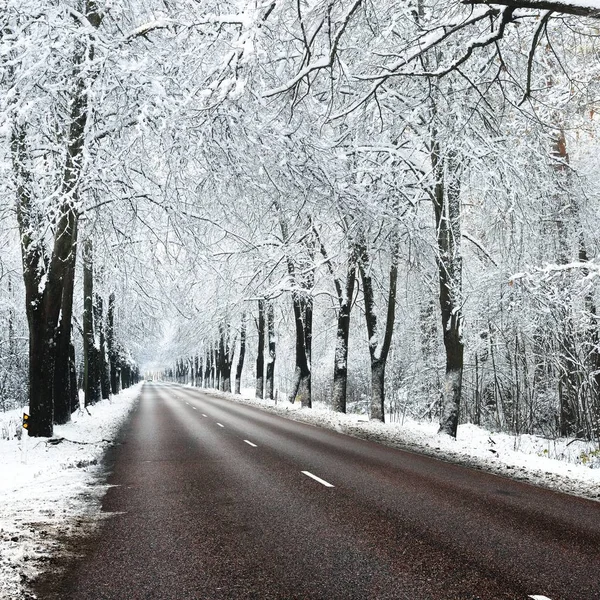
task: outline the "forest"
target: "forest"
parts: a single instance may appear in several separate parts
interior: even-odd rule
[[[600,436],[599,185],[600,2],[588,1],[288,0],[1,0],[0,9],[0,409],[30,405],[30,436],[48,436],[78,408],[80,388],[90,404],[136,382],[143,375],[238,393],[252,387],[258,397],[364,414],[378,421],[412,418],[439,422],[440,431],[456,437],[458,423],[470,422],[497,431],[597,440]]]

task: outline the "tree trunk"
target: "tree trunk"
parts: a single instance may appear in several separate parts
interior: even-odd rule
[[[208,346],[206,351],[205,366],[205,374],[204,387],[209,389],[210,385],[211,360],[211,354],[210,347]]]
[[[121,388],[124,390],[128,388],[130,384],[129,381],[130,377],[129,376],[129,366],[125,364],[123,364],[121,368],[120,374],[121,376]]]
[[[312,408],[312,389],[310,361],[311,360],[312,328],[313,300],[309,295],[299,292],[293,292],[293,301],[294,319],[296,332],[295,361],[296,366],[290,401],[293,402],[300,401],[302,407]]]
[[[56,345],[54,373],[54,388],[53,392],[54,404],[54,424],[64,424],[70,421],[72,411],[73,393],[77,394],[77,388],[71,391],[71,346],[72,316],[77,244],[77,223],[75,222],[72,232],[71,244],[72,248],[65,270],[61,303],[61,315],[56,338]]]
[[[35,318],[30,320],[29,345],[29,395],[30,399],[29,410],[30,420],[29,435],[33,437],[51,437],[53,433],[53,396],[52,392],[54,368],[54,355],[52,342],[53,336],[46,324]]]
[[[564,437],[580,433],[581,420],[579,408],[579,397],[581,370],[577,355],[572,304],[572,299],[568,290],[570,289],[569,274],[564,272],[561,276],[567,294],[558,308],[558,323],[563,327],[558,340],[559,348],[559,380],[558,384],[559,406],[559,434]],[[559,250],[558,257],[558,264],[567,264],[571,259],[571,246],[566,218],[572,213],[571,184],[570,180],[569,159],[564,132],[560,130],[554,140],[552,155],[555,160],[554,166],[557,182],[557,191],[553,199],[555,204],[557,233]]]
[[[244,364],[246,349],[246,315],[245,311],[242,315],[240,335],[240,351],[236,368],[235,390],[235,394],[241,395],[241,378]]]
[[[349,248],[349,253],[346,265],[346,279],[344,288],[336,274],[325,247],[321,240],[317,230],[312,228],[319,241],[320,249],[334,281],[338,301],[337,322],[333,380],[332,407],[334,411],[345,413],[347,401],[347,371],[348,343],[350,327],[350,314],[356,278],[356,248],[353,246]]]
[[[357,246],[359,272],[363,286],[363,293],[365,305],[365,316],[369,341],[369,346],[371,365],[371,388],[370,419],[383,422],[385,418],[385,399],[384,380],[386,364],[392,339],[394,325],[398,269],[398,244],[394,241],[390,268],[388,302],[385,328],[382,342],[381,340],[378,326],[373,285],[370,273],[370,259],[365,241],[361,240]]]
[[[350,327],[350,316],[356,278],[356,262],[355,253],[351,252],[347,265],[346,282],[344,293],[342,293],[341,283],[336,280],[336,287],[338,291],[338,302],[339,308],[337,321],[335,355],[334,362],[332,407],[334,411],[345,413],[347,408],[347,382],[348,372],[347,368],[348,354],[348,346]]]
[[[350,305],[345,303],[340,308],[337,321],[336,341],[334,361],[332,400],[332,407],[334,411],[346,413],[347,407],[347,383],[348,373],[347,369],[348,353],[348,345],[350,325]]]
[[[227,368],[226,365],[226,351],[225,347],[226,343],[224,331],[222,327],[220,327],[220,331],[218,351],[217,359],[219,378],[219,391],[225,391],[225,373]]]
[[[256,376],[255,397],[259,399],[263,399],[264,389],[264,358],[265,336],[265,300],[258,300],[258,320],[257,324],[258,334],[258,340],[256,366]]]
[[[371,395],[372,401],[370,418],[373,420],[377,420],[383,422],[385,418],[384,408],[385,404],[385,390],[384,386],[385,382],[385,377],[386,361],[375,360],[371,362]]]
[[[104,328],[103,301],[101,297],[95,293],[95,309],[96,315],[95,322],[97,325],[98,332],[99,350],[98,362],[100,370],[101,395],[103,399],[109,399],[111,387],[110,376],[110,366],[107,359],[106,342]]]
[[[210,374],[210,388],[214,389],[216,388],[215,383],[217,379],[216,376],[216,370],[217,368],[215,362],[216,357],[216,353],[214,349],[214,346],[211,342],[210,351],[210,363],[211,367]]]
[[[77,207],[78,189],[82,171],[85,142],[85,132],[88,115],[88,90],[94,78],[88,75],[82,76],[77,75],[75,89],[71,99],[65,164],[61,184],[61,201],[58,205],[54,222],[53,247],[49,258],[45,253],[43,245],[43,232],[46,228],[46,220],[34,206],[31,186],[32,178],[27,166],[28,155],[24,127],[14,124],[11,136],[11,155],[16,184],[16,209],[21,245],[30,344],[29,383],[30,426],[28,430],[30,437],[52,436],[53,432],[56,349],[58,345],[57,331],[70,255],[75,251],[72,246],[78,219]],[[88,21],[93,28],[98,28],[102,19],[94,0],[85,0],[84,11]],[[89,43],[76,50],[74,63],[77,68],[86,61],[93,63],[94,51],[93,43]],[[70,335],[70,331],[65,331],[64,335]]]
[[[274,394],[274,375],[276,356],[276,343],[274,319],[274,308],[272,302],[269,300],[267,307],[267,318],[268,354],[266,372],[266,377],[265,398],[269,400],[273,400]]]
[[[108,352],[108,357],[110,369],[110,382],[112,395],[115,395],[119,393],[119,376],[117,363],[118,355],[116,348],[115,339],[114,311],[115,309],[115,293],[110,293],[109,298],[107,316],[106,336]]]
[[[291,257],[287,256],[287,264],[289,276],[302,291],[293,291],[292,298],[296,336],[295,353],[295,373],[289,400],[293,403],[299,400],[302,406],[310,408],[312,404],[311,371],[312,326],[313,306],[312,289],[314,285],[314,273],[315,269],[314,258],[315,249],[314,244],[314,239],[305,238],[303,242],[308,254],[309,259],[302,275],[297,276],[295,265]],[[287,244],[290,238],[287,223],[280,202],[274,201],[278,213],[283,242]]]
[[[222,387],[221,391],[227,393],[231,393],[231,365],[228,361],[224,366],[222,373]]]
[[[456,437],[458,424],[462,386],[463,360],[464,349],[462,335],[462,260],[460,252],[461,229],[460,224],[461,213],[460,206],[460,167],[456,153],[451,150],[444,159],[440,154],[439,145],[434,141],[431,157],[433,169],[436,180],[434,191],[434,212],[437,235],[438,254],[437,259],[442,327],[446,357],[446,369],[442,392],[442,409],[439,432]]]
[[[235,336],[232,344],[231,333],[231,328],[229,323],[220,326],[220,349],[221,371],[221,391],[228,393],[231,393],[231,372],[234,350],[235,352]]]
[[[220,367],[218,346],[216,342],[213,347],[213,388],[219,390],[220,388],[220,382],[221,372]]]
[[[600,433],[600,333],[598,329],[598,313],[594,299],[594,295],[593,288],[586,293],[584,301],[589,320],[588,333],[588,367],[591,372],[590,396],[587,407],[588,411],[589,427],[587,434],[588,439],[597,439]],[[582,230],[579,235],[579,258],[580,262],[589,262],[584,236]],[[589,277],[589,269],[585,269],[581,272],[584,277]]]
[[[26,311],[29,329],[29,410],[30,420],[28,432],[31,437],[51,437],[53,433],[53,414],[54,338],[56,324],[53,320],[52,304],[61,300],[52,297],[52,303],[48,295],[49,288],[41,289],[41,276],[47,272],[49,263],[41,241],[34,236],[42,219],[33,202],[31,187],[31,175],[27,167],[28,156],[24,127],[14,125],[11,137],[11,151],[16,187],[16,210],[19,229],[26,300]]]
[[[79,392],[77,382],[76,360],[74,344],[71,341],[69,349],[69,364],[70,386],[70,404],[71,414],[79,408]]]
[[[84,303],[83,326],[84,366],[84,382],[85,406],[93,405],[101,399],[100,374],[98,367],[98,359],[97,355],[98,351],[95,345],[95,330],[93,300],[93,266],[92,243],[89,239],[84,242],[83,249],[83,281]]]

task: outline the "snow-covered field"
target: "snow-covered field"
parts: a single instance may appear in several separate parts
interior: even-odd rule
[[[27,583],[44,566],[64,535],[76,535],[79,530],[88,532],[98,522],[100,502],[107,488],[100,477],[99,461],[139,396],[140,386],[135,386],[108,401],[104,401],[90,408],[89,414],[83,410],[75,414],[71,423],[55,428],[55,438],[65,438],[56,445],[45,438],[14,437],[20,430],[22,410],[0,414],[0,600],[28,598]],[[424,453],[440,458],[600,501],[600,452],[597,446],[577,440],[550,440],[535,436],[524,435],[517,437],[488,431],[473,425],[460,425],[457,441],[436,433],[437,424],[406,420],[402,423],[379,423],[367,421],[365,417],[335,413],[323,407],[304,409],[286,402],[276,403],[252,399],[253,390],[244,390],[244,397],[211,392],[222,397],[257,406],[285,417],[389,445]]]
[[[99,505],[106,489],[99,477],[99,462],[105,450],[112,441],[139,396],[141,384],[124,391],[118,395],[74,414],[70,424],[55,427],[53,440],[64,439],[55,445],[47,438],[30,438],[22,434],[21,423],[23,410],[0,413],[0,600],[13,600],[31,597],[26,590],[27,582],[42,568],[64,535],[76,535],[84,523],[97,521]]]

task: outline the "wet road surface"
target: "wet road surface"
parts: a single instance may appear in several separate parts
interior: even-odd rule
[[[38,597],[80,600],[189,599],[281,599],[512,600],[589,600],[600,599],[600,503],[572,497],[288,420],[187,387],[165,384],[145,384],[140,402],[122,433],[121,443],[108,456],[110,487],[103,502],[103,510],[111,514],[85,548],[83,558],[71,563],[63,577],[38,582]]]

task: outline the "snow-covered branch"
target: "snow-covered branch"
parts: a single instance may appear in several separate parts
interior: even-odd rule
[[[388,65],[381,66],[378,73],[355,76],[358,80],[374,82],[370,89],[362,95],[347,108],[336,114],[332,115],[331,120],[335,120],[348,115],[375,95],[387,80],[393,77],[404,76],[435,77],[442,77],[456,70],[468,60],[476,49],[489,46],[503,37],[506,25],[510,22],[514,8],[497,9],[492,7],[475,9],[469,17],[453,23],[449,23],[435,28],[422,36],[413,44],[411,48],[402,53],[394,62]],[[478,36],[467,43],[460,55],[448,64],[433,71],[413,70],[405,70],[417,62],[430,51],[461,31],[482,21],[494,17],[499,17],[498,26],[482,37]]]
[[[600,262],[575,261],[570,263],[560,264],[549,264],[543,267],[535,268],[528,272],[522,272],[514,274],[509,280],[509,284],[512,285],[517,281],[531,278],[537,276],[554,275],[571,271],[583,271],[586,276],[591,275],[595,277],[600,273]]]
[[[155,31],[165,29],[172,26],[179,26],[191,29],[205,25],[225,25],[248,26],[250,23],[249,17],[242,15],[228,14],[230,15],[208,15],[201,19],[190,22],[183,22],[172,19],[162,18],[147,22],[129,31],[124,37],[124,41],[128,42],[138,37],[143,36]]]
[[[278,87],[265,91],[263,97],[271,97],[283,93],[292,89],[306,77],[316,71],[332,66],[335,59],[340,41],[351,19],[362,3],[362,0],[355,0],[350,7],[343,18],[342,22],[333,39],[329,52],[327,56],[308,65],[297,73],[295,77]]]
[[[577,16],[596,18],[600,18],[600,2],[593,0],[559,0],[557,1],[547,0],[464,0],[463,4],[475,5],[479,4],[490,5],[503,5],[514,9],[521,8],[544,10]]]
[[[462,30],[487,18],[501,14],[501,23],[505,20],[506,10],[500,11],[494,8],[480,9],[475,10],[469,18],[454,23],[450,23],[436,28],[420,38],[411,49],[403,53],[395,62],[390,65],[382,67],[382,73],[357,77],[363,80],[381,80],[390,76],[404,74],[400,72],[403,67],[407,66],[450,37]],[[437,76],[445,74],[466,60],[475,48],[486,46],[496,40],[500,31],[496,30],[481,38],[477,38],[468,43],[462,58],[458,59],[450,66],[431,73],[421,73],[427,76]]]

